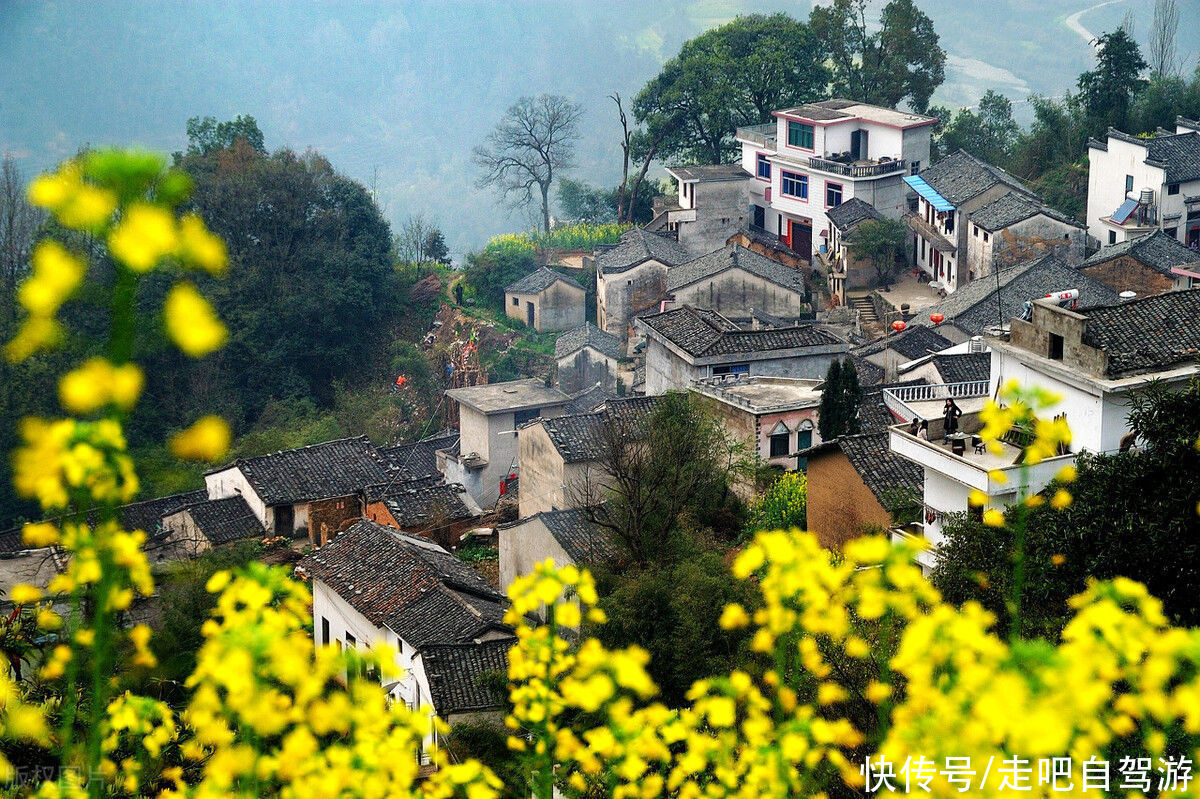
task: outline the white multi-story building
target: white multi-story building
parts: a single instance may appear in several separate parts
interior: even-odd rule
[[[1175,134],[1161,129],[1154,137],[1144,138],[1129,135],[1110,128],[1104,142],[1093,140],[1088,143],[1089,171],[1087,217],[1088,233],[1103,246],[1120,243],[1158,228],[1185,245],[1200,243],[1200,122],[1178,117]]]
[[[1129,446],[1129,395],[1155,381],[1179,391],[1200,371],[1200,290],[1189,290],[1077,311],[1057,306],[1052,300],[1033,301],[1030,319],[1012,319],[1008,337],[986,339],[992,354],[989,386],[971,395],[996,396],[1000,387],[1012,379],[1027,387],[1041,387],[1061,396],[1061,401],[1047,412],[1054,417],[1064,415],[1072,433],[1070,452],[1023,468],[1020,433],[1004,444],[1000,455],[987,450],[974,435],[983,427],[977,413],[965,412],[960,421],[965,439],[943,443],[941,419],[930,419],[929,441],[917,438],[903,425],[890,428],[890,450],[924,467],[925,535],[934,546],[940,543],[943,514],[968,510],[968,495],[976,488],[988,497],[988,507],[1002,508],[1015,501],[1023,480],[1031,493],[1043,488],[1082,451],[1111,452]],[[936,391],[936,385],[910,389]]]
[[[899,219],[907,209],[908,188],[901,178],[916,173],[929,162],[931,130],[936,118],[840,99],[835,99],[773,112],[776,122],[737,129],[736,136],[742,147],[741,167],[755,179],[749,181],[750,224],[777,236],[804,257],[820,252],[832,234],[826,211],[856,196],[890,219]]]

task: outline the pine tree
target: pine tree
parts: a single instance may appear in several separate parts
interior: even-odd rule
[[[819,412],[818,429],[822,440],[828,441],[843,435],[856,433],[860,430],[857,412],[862,396],[862,392],[855,367],[851,361],[833,360],[827,372]]]

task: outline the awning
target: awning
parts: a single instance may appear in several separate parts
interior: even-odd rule
[[[918,175],[906,176],[902,179],[922,197],[928,201],[936,210],[942,212],[955,210],[955,206],[943,197],[935,190],[927,184],[925,180]]]

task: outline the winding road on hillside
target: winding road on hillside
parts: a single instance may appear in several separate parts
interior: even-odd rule
[[[1080,21],[1083,15],[1099,8],[1125,1],[1123,0],[1104,0],[1104,1],[1091,6],[1075,13],[1066,18],[1065,23],[1067,27],[1078,35],[1089,45],[1094,47],[1094,42],[1097,36],[1087,29]]]

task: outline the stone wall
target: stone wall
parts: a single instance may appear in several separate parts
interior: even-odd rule
[[[1105,262],[1080,268],[1081,272],[1118,292],[1133,291],[1140,297],[1157,295],[1171,291],[1175,288],[1175,279],[1143,264],[1132,256],[1125,255]]]

